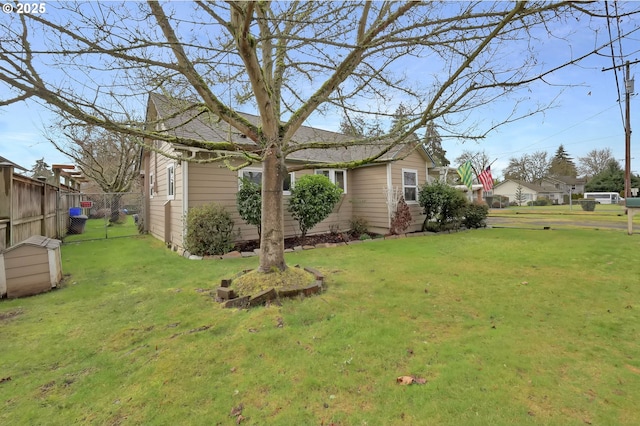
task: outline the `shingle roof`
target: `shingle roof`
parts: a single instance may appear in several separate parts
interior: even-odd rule
[[[163,130],[174,136],[212,142],[228,142],[244,145],[249,145],[254,143],[245,136],[210,112],[185,101],[169,99],[161,94],[151,93],[149,99],[150,104],[154,106]],[[294,152],[288,156],[288,160],[295,160],[307,162],[326,163],[358,161],[369,157],[385,146],[385,142],[381,141],[377,144],[340,147],[325,149],[306,149]],[[307,126],[301,126],[294,136],[290,144],[316,142],[339,144],[347,142],[352,138],[339,133]],[[381,157],[380,161],[392,161],[410,144],[404,144],[396,147]],[[260,124],[260,116],[238,112],[241,116],[254,125]],[[428,156],[424,150],[423,155]]]

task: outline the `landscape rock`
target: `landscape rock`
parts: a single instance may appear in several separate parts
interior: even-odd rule
[[[225,302],[223,302],[223,307],[226,308],[245,308],[248,306],[249,302],[249,296],[242,296],[244,297],[240,297],[228,300]]]
[[[275,289],[271,288],[272,289],[265,290],[261,292],[250,298],[249,303],[249,307],[251,307],[265,304],[266,302],[277,298],[277,293]]]
[[[221,300],[225,301],[226,300],[235,299],[236,295],[234,290],[228,287],[218,287],[216,291],[217,297]]]
[[[237,258],[241,258],[242,256],[243,255],[239,252],[237,251],[234,251],[227,253],[222,256],[222,259]]]

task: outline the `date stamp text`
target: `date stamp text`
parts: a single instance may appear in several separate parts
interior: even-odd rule
[[[30,14],[34,15],[39,14],[46,14],[46,3],[36,3],[27,2],[23,3],[2,3],[2,11],[6,14],[16,13],[17,14]]]

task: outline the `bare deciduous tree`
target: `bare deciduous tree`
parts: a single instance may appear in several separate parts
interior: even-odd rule
[[[109,204],[111,209],[110,222],[118,222],[120,215],[122,194],[130,191],[137,181],[139,174],[139,163],[142,144],[138,137],[127,134],[110,131],[94,125],[82,125],[65,123],[64,119],[54,126],[47,137],[57,150],[71,158],[86,177],[95,183],[104,193],[109,194],[111,199]]]
[[[262,222],[260,272],[285,268],[282,182],[287,173],[286,157],[305,149],[334,149],[336,141],[297,142],[295,132],[315,114],[351,114],[390,118],[400,101],[411,111],[403,132],[374,140],[356,137],[339,143],[371,146],[369,158],[328,166],[348,168],[373,162],[431,122],[452,135],[468,139],[480,139],[497,126],[533,112],[517,109],[518,101],[530,96],[518,90],[563,65],[544,66],[536,60],[549,26],[594,14],[601,5],[570,2],[343,2],[207,2],[150,2],[47,3],[46,14],[7,14],[0,25],[0,106],[33,98],[81,122],[136,137],[205,148],[217,154],[212,156],[237,168],[253,163],[262,163]],[[246,138],[244,143],[172,136],[150,123],[144,128],[127,120],[129,110],[139,107],[150,90],[194,101],[185,107],[214,115]],[[473,109],[505,96],[513,98],[514,112],[483,127],[466,119]],[[248,122],[238,111],[239,107],[255,109],[260,118],[260,124]],[[297,168],[319,167],[315,164],[300,164]],[[566,59],[574,64],[580,56]]]
[[[537,151],[531,154],[525,154],[520,157],[513,157],[509,159],[509,163],[503,172],[504,178],[533,183],[540,184],[541,180],[548,175],[550,165],[550,161],[548,158],[548,153],[544,151]]]
[[[86,177],[95,182],[104,193],[122,193],[130,191],[139,174],[138,168],[142,146],[141,141],[136,137],[122,133],[112,132],[96,126],[87,126],[69,125],[62,122],[52,126],[55,130],[46,136],[57,150],[71,158]]]
[[[490,158],[484,150],[480,151],[474,151],[464,150],[456,159],[455,161],[457,165],[463,164],[467,161],[470,161],[476,177],[491,164]]]
[[[587,153],[587,155],[582,157],[578,157],[579,164],[578,165],[578,171],[580,175],[592,177],[597,175],[606,170],[611,160],[616,161],[610,148],[607,148],[600,149],[594,149]]]

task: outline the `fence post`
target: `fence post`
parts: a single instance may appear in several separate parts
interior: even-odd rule
[[[12,212],[12,200],[13,178],[14,169],[12,164],[7,162],[0,162],[0,219],[8,219],[9,222],[6,225],[5,247],[10,247],[12,244],[12,225],[13,221]]]
[[[46,178],[42,177],[37,179],[42,182],[41,197],[40,201],[41,205],[41,213],[42,217],[41,224],[41,235],[47,237],[47,218],[48,198],[48,194],[47,187]]]

